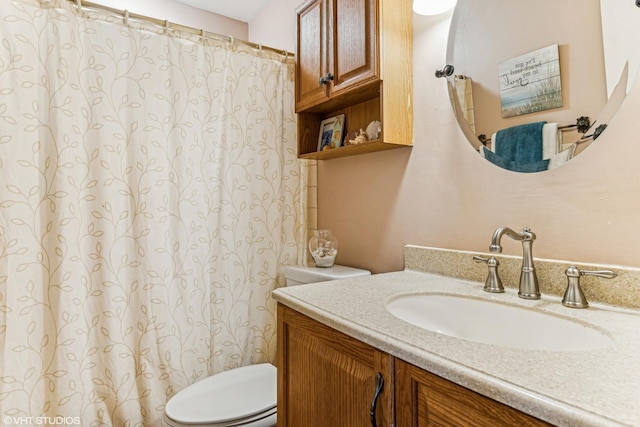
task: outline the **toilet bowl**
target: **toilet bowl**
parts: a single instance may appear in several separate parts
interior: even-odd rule
[[[267,362],[233,369],[207,377],[188,386],[173,396],[165,405],[164,422],[171,427],[275,427],[277,415],[277,369]],[[370,271],[337,265],[330,268],[322,268],[298,266],[289,266],[285,268],[286,285],[290,286],[315,282],[370,275]]]

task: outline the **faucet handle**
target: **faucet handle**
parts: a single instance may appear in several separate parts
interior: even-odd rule
[[[498,273],[499,262],[496,258],[492,256],[488,258],[479,256],[473,256],[473,260],[476,262],[483,262],[487,264],[488,268],[488,273],[487,277],[485,281],[484,291],[488,292],[497,293],[501,293],[505,291]]]
[[[581,289],[579,280],[581,276],[594,276],[609,279],[617,277],[617,273],[610,270],[580,270],[575,265],[571,265],[565,272],[568,280],[567,288],[562,300],[562,304],[571,308],[588,308],[588,303],[584,294]]]

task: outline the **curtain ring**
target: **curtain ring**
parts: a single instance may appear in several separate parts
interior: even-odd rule
[[[124,11],[124,21],[123,19],[124,24],[128,26],[129,24],[129,12],[126,8]]]
[[[164,25],[165,33],[168,34],[170,30],[170,24],[168,20],[164,20]]]
[[[262,44],[259,44],[257,45],[258,51],[259,52],[261,53],[262,51]]]
[[[82,8],[82,0],[76,0],[76,4],[79,10],[80,9]]]

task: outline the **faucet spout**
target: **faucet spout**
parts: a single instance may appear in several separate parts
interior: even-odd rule
[[[495,253],[502,253],[502,247],[500,243],[503,236],[506,235],[517,241],[523,241],[527,239],[534,240],[536,236],[528,229],[524,229],[522,233],[517,233],[512,229],[508,227],[499,227],[493,234],[491,243],[490,248],[490,252]]]
[[[523,256],[518,295],[522,298],[527,299],[540,299],[540,294],[538,281],[533,261],[532,250],[532,246],[533,242],[537,237],[530,229],[526,228],[520,233],[515,232],[514,230],[508,227],[500,227],[494,232],[489,250],[493,253],[502,253],[501,238],[506,235],[515,240],[522,242],[523,250]]]

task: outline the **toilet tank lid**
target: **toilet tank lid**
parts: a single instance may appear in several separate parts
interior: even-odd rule
[[[285,266],[285,278],[304,283],[311,283],[323,281],[342,279],[371,275],[371,271],[356,268],[339,265],[335,265],[332,267],[324,268],[301,266]]]
[[[190,385],[179,392],[168,401],[165,408],[165,412],[168,417],[180,423],[191,424],[221,423],[247,417],[270,410],[276,407],[277,399],[277,371],[274,365],[267,363],[246,366],[225,371],[205,378]]]

